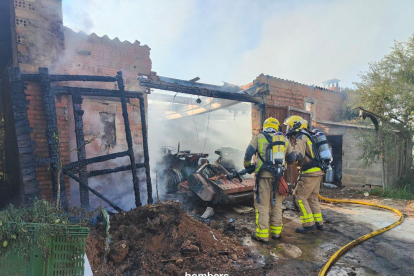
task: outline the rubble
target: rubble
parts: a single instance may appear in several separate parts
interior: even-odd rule
[[[96,276],[105,275],[182,275],[186,273],[201,273],[208,270],[226,273],[233,272],[238,275],[243,275],[246,271],[236,273],[236,266],[232,263],[246,261],[247,249],[243,247],[237,239],[233,239],[227,236],[220,231],[210,227],[194,219],[185,213],[179,202],[166,202],[155,205],[149,205],[124,213],[112,216],[110,234],[111,238],[109,259],[107,264],[102,261],[104,249],[103,244],[105,237],[104,225],[97,224],[92,230],[87,242],[87,254],[94,272]],[[226,255],[221,254],[226,251]]]

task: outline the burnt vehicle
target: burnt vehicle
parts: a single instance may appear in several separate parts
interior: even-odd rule
[[[155,167],[158,174],[161,185],[164,187],[167,193],[174,193],[178,191],[177,188],[178,184],[183,182],[187,180],[190,175],[196,172],[200,165],[208,162],[207,160],[208,154],[202,153],[193,153],[189,150],[180,151],[180,145],[178,145],[178,150],[172,147],[162,147],[161,149],[162,159],[158,162],[157,162]]]
[[[246,173],[239,174],[236,170],[237,168],[233,160],[243,160],[243,153],[234,148],[226,147],[222,147],[214,152],[220,156],[211,165],[207,159],[208,154],[204,153],[193,153],[189,150],[180,151],[180,144],[178,144],[178,149],[171,147],[165,147],[161,148],[162,158],[156,165],[156,169],[160,183],[167,193],[177,193],[180,201],[195,200],[199,200],[214,204],[224,204],[253,199],[254,179],[250,176],[240,176]]]
[[[243,178],[240,176],[244,173],[239,173],[235,171],[232,174],[220,165],[208,164],[204,164],[193,174],[186,181],[178,185],[180,199],[183,201],[190,199],[196,199],[213,204],[222,204],[235,203],[253,199],[253,191],[255,184],[254,178]]]

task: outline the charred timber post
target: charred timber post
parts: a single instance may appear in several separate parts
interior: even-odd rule
[[[145,106],[144,97],[143,97],[139,100],[141,120],[142,130],[143,139],[144,161],[146,173],[147,191],[148,200],[148,204],[152,204],[153,203],[152,192],[152,186],[150,172],[149,157],[148,140],[148,136],[146,123],[146,119]]]
[[[81,185],[79,186],[82,186],[86,189],[88,190],[107,203],[113,208],[120,213],[124,211],[119,207],[113,203],[108,199],[94,189],[86,185],[87,186],[83,186],[86,184],[81,183],[79,178],[77,176],[70,172],[69,172],[66,174]]]
[[[13,67],[9,69],[9,77],[11,88],[11,100],[13,105],[14,127],[17,143],[17,151],[20,168],[14,168],[16,171],[21,169],[21,181],[23,182],[21,186],[24,190],[24,202],[30,202],[38,197],[39,191],[38,184],[35,173],[35,163],[34,148],[35,142],[31,138],[30,133],[32,129],[29,122],[27,112],[28,108],[27,107],[30,101],[26,99],[26,96],[24,92],[24,85],[19,67]]]
[[[63,174],[61,174],[60,183],[60,195],[57,194],[57,181],[59,166],[60,159],[59,138],[59,131],[57,126],[56,111],[54,97],[50,87],[50,76],[48,72],[48,68],[39,68],[39,72],[40,82],[41,86],[46,118],[46,134],[49,147],[49,151],[51,159],[51,170],[52,178],[53,196],[56,201],[58,195],[59,197],[63,208],[67,209],[66,195],[65,182],[63,178]]]
[[[133,180],[133,186],[135,194],[135,201],[136,207],[142,206],[140,198],[139,183],[137,175],[137,170],[135,166],[135,158],[133,148],[132,138],[129,121],[127,109],[127,105],[125,93],[125,88],[121,70],[117,74],[116,79],[118,86],[121,101],[122,113],[124,121],[126,137],[128,149],[128,154],[130,158],[132,176]],[[144,126],[141,127],[144,129]],[[142,119],[142,112],[141,117]]]
[[[259,105],[260,109],[260,118],[261,124],[260,129],[263,129],[264,120],[266,119],[265,116],[265,111],[266,105],[267,104],[263,103]]]
[[[85,142],[83,128],[83,116],[84,112],[82,109],[82,102],[83,100],[79,92],[72,91],[72,96],[73,108],[75,129],[77,152],[78,161],[85,160],[86,158],[85,146]],[[88,184],[88,176],[87,169],[86,165],[79,167],[79,172],[80,196],[81,208],[89,208],[89,192],[87,188]]]

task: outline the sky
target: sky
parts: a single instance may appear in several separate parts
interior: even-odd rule
[[[116,37],[133,42],[137,40],[151,48],[152,71],[156,71],[158,75],[188,80],[198,76],[205,83],[219,84],[223,81],[240,85],[250,83],[261,73],[310,85],[321,85],[322,81],[334,78],[341,79],[340,87],[352,87],[352,83],[359,80],[358,74],[368,69],[368,64],[379,60],[389,52],[395,41],[405,41],[414,34],[414,0],[352,0],[322,1],[218,0],[154,0],[150,1],[134,0],[63,0],[63,13],[64,25],[76,31],[82,30],[88,34],[93,32],[100,36],[107,35],[112,39]]]

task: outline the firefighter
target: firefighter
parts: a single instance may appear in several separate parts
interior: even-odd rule
[[[303,226],[296,229],[296,232],[305,234],[310,231],[319,230],[323,230],[323,220],[319,204],[318,197],[320,186],[324,173],[320,167],[320,161],[315,159],[315,154],[316,148],[312,143],[308,136],[310,136],[307,130],[308,126],[308,122],[299,116],[290,116],[285,120],[284,124],[287,125],[287,136],[295,139],[293,152],[295,153],[297,162],[300,167],[300,174],[299,179],[293,193],[295,203],[298,207],[301,220]]]
[[[252,239],[265,243],[269,243],[269,235],[273,239],[280,240],[283,227],[282,218],[282,208],[283,196],[277,192],[275,179],[280,180],[274,172],[274,162],[271,161],[276,150],[280,150],[277,154],[282,157],[280,166],[284,165],[285,159],[288,164],[295,162],[296,157],[287,138],[280,132],[280,122],[276,119],[271,117],[265,120],[263,127],[263,131],[253,137],[246,151],[244,159],[244,165],[247,170],[255,168],[256,178],[255,195],[254,203],[256,215],[256,231],[252,233]],[[252,157],[257,153],[257,157],[256,165],[251,163]],[[272,155],[269,157],[268,149],[273,150]],[[272,149],[274,144],[278,145]],[[276,138],[277,142],[273,142]]]

